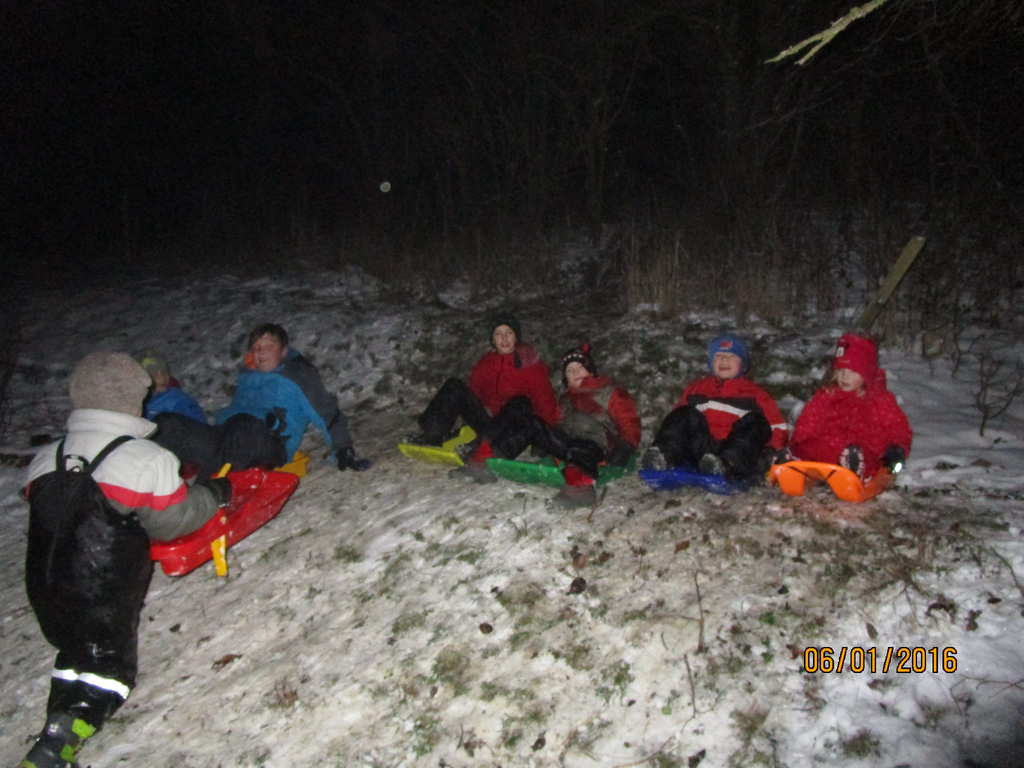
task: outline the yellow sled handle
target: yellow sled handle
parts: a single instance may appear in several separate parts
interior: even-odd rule
[[[210,545],[216,576],[221,577],[226,577],[228,573],[228,566],[226,558],[226,548],[227,538],[225,533],[213,540]],[[231,468],[231,464],[226,462],[214,476],[216,478],[222,478],[226,476]],[[226,523],[226,515],[221,519]]]

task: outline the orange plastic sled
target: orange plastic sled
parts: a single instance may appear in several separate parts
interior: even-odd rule
[[[862,502],[872,498],[891,486],[894,476],[884,468],[864,484],[855,473],[846,468],[830,463],[798,460],[771,466],[768,475],[770,482],[777,484],[785,494],[793,496],[802,496],[808,484],[827,483],[837,498],[850,502]]]
[[[160,563],[165,574],[174,576],[187,574],[213,557],[211,545],[221,537],[225,537],[225,546],[230,547],[275,517],[299,483],[299,477],[291,472],[266,471],[255,468],[227,474],[232,486],[232,500],[228,506],[219,510],[199,529],[176,539],[165,542],[153,541],[150,548],[151,559]]]

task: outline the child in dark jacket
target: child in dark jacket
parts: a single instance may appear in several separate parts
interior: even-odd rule
[[[180,478],[176,456],[147,438],[156,426],[142,417],[142,404],[151,380],[141,366],[126,353],[97,352],[87,356],[73,369],[69,389],[74,410],[69,415],[66,438],[39,451],[29,466],[25,493],[31,506],[25,572],[28,597],[45,637],[58,651],[51,676],[45,727],[20,766],[24,768],[62,768],[73,763],[80,748],[122,704],[136,683],[139,617],[152,573],[149,539],[170,540],[199,528],[231,498],[230,482],[225,479],[207,480],[189,487]],[[85,510],[66,502],[62,469],[69,475],[87,467],[106,500],[106,508],[91,506]]]
[[[625,466],[640,445],[641,427],[635,400],[630,393],[606,376],[600,376],[588,343],[570,350],[561,359],[562,380],[565,388],[558,402],[562,417],[557,429],[568,437],[566,453],[575,458],[580,448],[574,448],[574,441],[591,441],[600,451],[592,456],[598,462],[618,466]],[[591,467],[590,472],[574,463],[569,463],[563,473],[567,483],[555,498],[557,504],[567,507],[591,505],[596,499],[593,471],[597,467]]]
[[[912,432],[906,416],[887,387],[884,369],[878,368],[877,347],[870,339],[854,334],[844,334],[839,340],[833,361],[831,381],[814,394],[797,419],[790,447],[794,455],[801,459],[839,464],[856,472],[862,480],[871,478],[883,467],[897,472],[911,450]]]
[[[521,325],[516,318],[507,313],[491,318],[488,325],[491,348],[472,368],[467,383],[457,378],[447,379],[417,420],[421,433],[410,438],[410,442],[438,446],[451,435],[458,418],[473,428],[479,438],[463,470],[477,482],[488,482],[496,479],[482,463],[492,456],[514,459],[527,443],[503,438],[520,434],[523,429],[532,428],[534,416],[547,425],[558,423],[559,411],[548,368],[534,348],[522,341]]]
[[[682,468],[725,477],[731,481],[744,485],[754,483],[766,468],[764,457],[767,450],[779,450],[785,446],[789,428],[771,396],[746,376],[751,363],[745,341],[733,335],[722,335],[708,344],[708,367],[711,375],[699,379],[685,388],[674,407],[658,428],[652,446],[644,456],[643,467],[649,469]]]

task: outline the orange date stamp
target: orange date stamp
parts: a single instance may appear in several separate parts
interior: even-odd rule
[[[879,647],[841,646],[814,646],[805,648],[802,655],[803,671],[807,673],[886,673],[890,672],[915,674],[932,673],[953,673],[958,670],[957,649],[950,647],[897,646]]]

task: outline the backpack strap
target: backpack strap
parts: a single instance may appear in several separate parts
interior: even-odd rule
[[[113,440],[102,448],[94,457],[90,462],[83,459],[84,466],[84,470],[87,474],[91,475],[104,459],[118,447],[128,441],[134,439],[132,436],[122,435]],[[68,456],[63,452],[66,437],[61,439],[57,447],[56,462],[56,471],[62,473],[66,471],[65,463]]]

